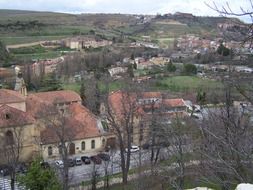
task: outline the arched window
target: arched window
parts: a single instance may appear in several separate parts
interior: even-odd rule
[[[53,150],[51,146],[49,146],[48,149],[48,156],[52,156],[53,154]]]
[[[14,143],[14,139],[12,131],[7,131],[5,137],[6,135],[6,145],[13,145]]]
[[[75,153],[75,143],[70,143],[69,146],[69,153],[70,155],[74,155]]]
[[[91,143],[91,149],[95,149],[95,140],[92,140]]]
[[[85,150],[85,141],[82,141],[81,144],[81,150]]]
[[[106,141],[103,137],[102,142],[102,146],[105,146],[105,143]]]

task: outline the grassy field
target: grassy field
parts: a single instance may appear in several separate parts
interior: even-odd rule
[[[159,90],[165,91],[163,90],[174,92],[195,92],[199,89],[207,91],[217,90],[222,88],[223,86],[220,82],[214,81],[207,79],[203,79],[193,76],[177,76],[173,77],[170,77],[159,79],[158,80],[152,88],[155,91],[161,91]],[[109,92],[114,91],[124,88],[125,84],[124,81],[114,81],[108,84],[101,82],[100,81],[99,85],[100,91],[104,93],[108,90],[106,89],[109,88]],[[75,91],[79,93],[80,85],[80,83],[64,83],[63,88],[66,90],[71,90]]]
[[[161,47],[165,48],[169,48],[167,47],[172,48],[173,47],[175,38],[157,38],[158,41]]]
[[[81,84],[79,83],[64,83],[63,86],[64,91],[65,90],[69,90],[74,91],[78,93],[80,92],[80,90]]]
[[[18,44],[28,43],[40,41],[53,40],[57,40],[62,39],[68,37],[66,36],[58,35],[60,36],[10,36],[12,37],[8,36],[1,36],[0,39],[2,41],[7,45],[11,45]]]
[[[47,59],[51,59],[59,57],[63,55],[60,51],[51,51],[42,53],[24,54],[14,54],[14,57],[22,60],[36,60]]]
[[[114,81],[108,84],[108,85],[103,82],[100,82],[99,85],[100,91],[103,93],[107,92],[107,87],[109,91],[110,92],[115,91],[120,89],[124,87],[124,82],[122,81]],[[79,93],[79,92],[81,85],[80,83],[64,83],[63,85],[63,89],[66,90],[72,90],[78,93]]]
[[[133,38],[142,36],[143,35],[150,35],[152,40],[157,40],[162,47],[167,47],[168,43],[170,46],[171,39],[187,33],[204,34],[210,34],[215,35],[216,33],[215,27],[212,28],[203,26],[203,23],[195,24],[191,23],[187,24],[174,20],[162,20],[164,19],[153,20],[147,24],[135,24],[140,21],[132,15],[116,14],[82,14],[78,15],[70,14],[47,12],[22,11],[12,10],[0,10],[0,40],[3,40],[7,45],[25,43],[47,40],[55,40],[64,38],[68,36],[87,35],[91,33],[95,33],[106,37],[109,39],[119,36],[123,33],[129,35]],[[215,22],[213,25],[216,26]]]
[[[206,90],[215,90],[219,89],[223,87],[221,83],[216,81],[214,81],[207,79],[202,79],[198,77],[194,76],[175,76],[173,77],[163,78],[156,82],[155,90],[168,90],[176,92],[197,92],[195,91],[199,89]]]

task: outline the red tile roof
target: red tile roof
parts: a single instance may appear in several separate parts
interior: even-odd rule
[[[81,99],[80,97],[76,92],[67,90],[62,90],[64,91],[56,91],[44,92],[32,94],[45,101],[52,103],[63,103],[79,101],[80,103]]]
[[[26,100],[25,96],[22,95],[18,92],[11,90],[4,89],[0,89],[0,104],[16,103],[25,102],[25,98]]]
[[[185,106],[185,104],[183,100],[184,99],[164,99],[163,102],[164,105],[171,107],[180,107]]]
[[[33,117],[38,118],[42,117],[42,113],[43,113],[47,110],[51,108],[49,107],[54,105],[53,104],[49,102],[43,100],[37,96],[35,95],[37,94],[29,94],[26,99],[26,108],[27,112],[33,116]]]
[[[67,132],[66,140],[69,140],[69,137],[72,141],[75,140],[79,140],[87,138],[92,138],[97,137],[102,135],[102,131],[100,131],[97,125],[97,121],[98,121],[95,115],[91,113],[88,109],[81,105],[77,103],[76,103],[69,105],[69,110],[71,114],[72,115],[64,119],[66,119],[66,123],[64,123],[65,128]],[[56,132],[56,128],[52,128],[48,127],[43,131],[41,133],[41,139],[44,144],[49,144],[57,142],[59,142],[59,136],[57,136]]]
[[[0,128],[3,127],[20,126],[29,125],[27,124],[32,124],[36,121],[35,120],[31,115],[27,113],[14,108],[10,107],[6,105],[2,105],[1,107],[0,105]]]
[[[141,98],[162,98],[162,93],[160,92],[145,92],[141,93]]]
[[[110,94],[108,99],[109,101],[109,105],[113,112],[117,115],[119,119],[127,113],[129,109],[135,109],[134,112],[137,111],[138,108],[137,97],[135,93],[125,93],[121,91],[117,91]]]

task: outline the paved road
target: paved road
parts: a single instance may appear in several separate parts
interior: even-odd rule
[[[71,186],[72,185],[80,184],[81,182],[90,180],[92,176],[92,171],[95,169],[99,175],[100,177],[104,176],[105,169],[106,165],[107,165],[108,171],[107,169],[109,175],[119,173],[121,172],[120,161],[120,153],[118,150],[111,158],[111,160],[107,163],[103,161],[101,165],[95,165],[95,168],[93,163],[92,161],[90,165],[84,165],[84,164],[80,166],[70,167],[69,176]],[[139,166],[140,165],[139,161],[139,157],[141,157],[141,164],[144,165],[150,162],[151,151],[147,150],[140,150],[139,152],[131,153],[130,168],[135,168]],[[9,177],[1,177],[0,175],[0,190],[9,190],[10,188],[10,182]],[[166,158],[168,156],[170,151],[167,149],[162,149],[160,153],[160,155],[164,157],[165,154]],[[186,146],[185,152],[186,150],[186,152],[190,150],[190,146]],[[24,188],[17,187],[16,190],[23,190]],[[57,169],[59,173],[61,169],[57,168]],[[50,163],[55,167],[56,167],[52,162]]]
[[[92,175],[92,171],[94,170],[94,166],[92,162],[90,165],[84,165],[72,167],[70,169],[70,184],[75,185],[75,184],[79,184],[84,181],[88,181],[91,179]],[[131,153],[130,168],[130,169],[138,167],[140,163],[139,157],[141,156],[141,164],[144,165],[150,162],[151,152],[152,151],[146,150],[142,150],[139,152]],[[112,156],[111,160],[107,163],[109,175],[119,173],[121,172],[120,161],[120,153],[121,152],[117,151],[114,156]],[[103,161],[101,165],[95,165],[95,170],[96,170],[100,177],[104,176],[105,169],[107,164]],[[161,149],[160,153],[160,157],[161,156],[165,158],[168,158],[168,156],[173,154],[173,151],[166,148],[167,149]],[[188,145],[184,147],[184,152],[187,152],[191,151],[191,147]]]
[[[0,190],[11,190],[10,181],[11,180],[7,177],[0,177]],[[15,185],[15,190],[25,190],[25,188],[23,187],[21,187],[17,185]]]
[[[87,181],[91,179],[92,175],[92,171],[95,169],[101,178],[104,174],[106,166],[107,166],[109,175],[119,173],[121,172],[120,161],[120,155],[118,150],[115,155],[111,158],[111,160],[107,163],[103,161],[101,165],[94,165],[91,161],[91,164],[72,167],[70,169],[70,178],[71,184],[79,184],[83,181]],[[130,168],[134,168],[138,166],[139,164],[139,152],[137,152],[131,154]],[[149,152],[145,150],[141,150],[142,164],[150,159],[150,154]]]

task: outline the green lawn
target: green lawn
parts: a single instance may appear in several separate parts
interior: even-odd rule
[[[102,93],[103,93],[107,92],[107,88],[110,92],[118,90],[124,87],[124,82],[122,81],[114,81],[108,84],[108,85],[103,82],[99,82],[99,87]],[[66,90],[71,90],[77,92],[78,94],[81,86],[81,84],[79,83],[64,83],[63,85],[63,89]]]
[[[155,89],[160,90],[168,90],[176,92],[197,92],[195,91],[199,89],[206,90],[214,90],[219,89],[223,87],[221,83],[217,81],[213,81],[208,79],[202,79],[198,77],[194,76],[175,76],[173,77],[169,77],[161,79],[158,81],[156,83]]]
[[[63,85],[63,89],[66,90],[71,90],[76,92],[79,93],[80,91],[81,84],[79,83],[64,83]]]
[[[30,60],[45,59],[51,59],[56,58],[62,56],[62,53],[58,51],[50,51],[48,52],[42,53],[26,54],[14,54],[14,58],[15,57],[19,59],[26,60]]]
[[[67,37],[68,36],[60,35],[58,36],[4,36],[0,37],[0,40],[4,42],[7,45],[13,45],[18,44],[29,43],[41,41],[52,40],[57,40],[62,39]]]

